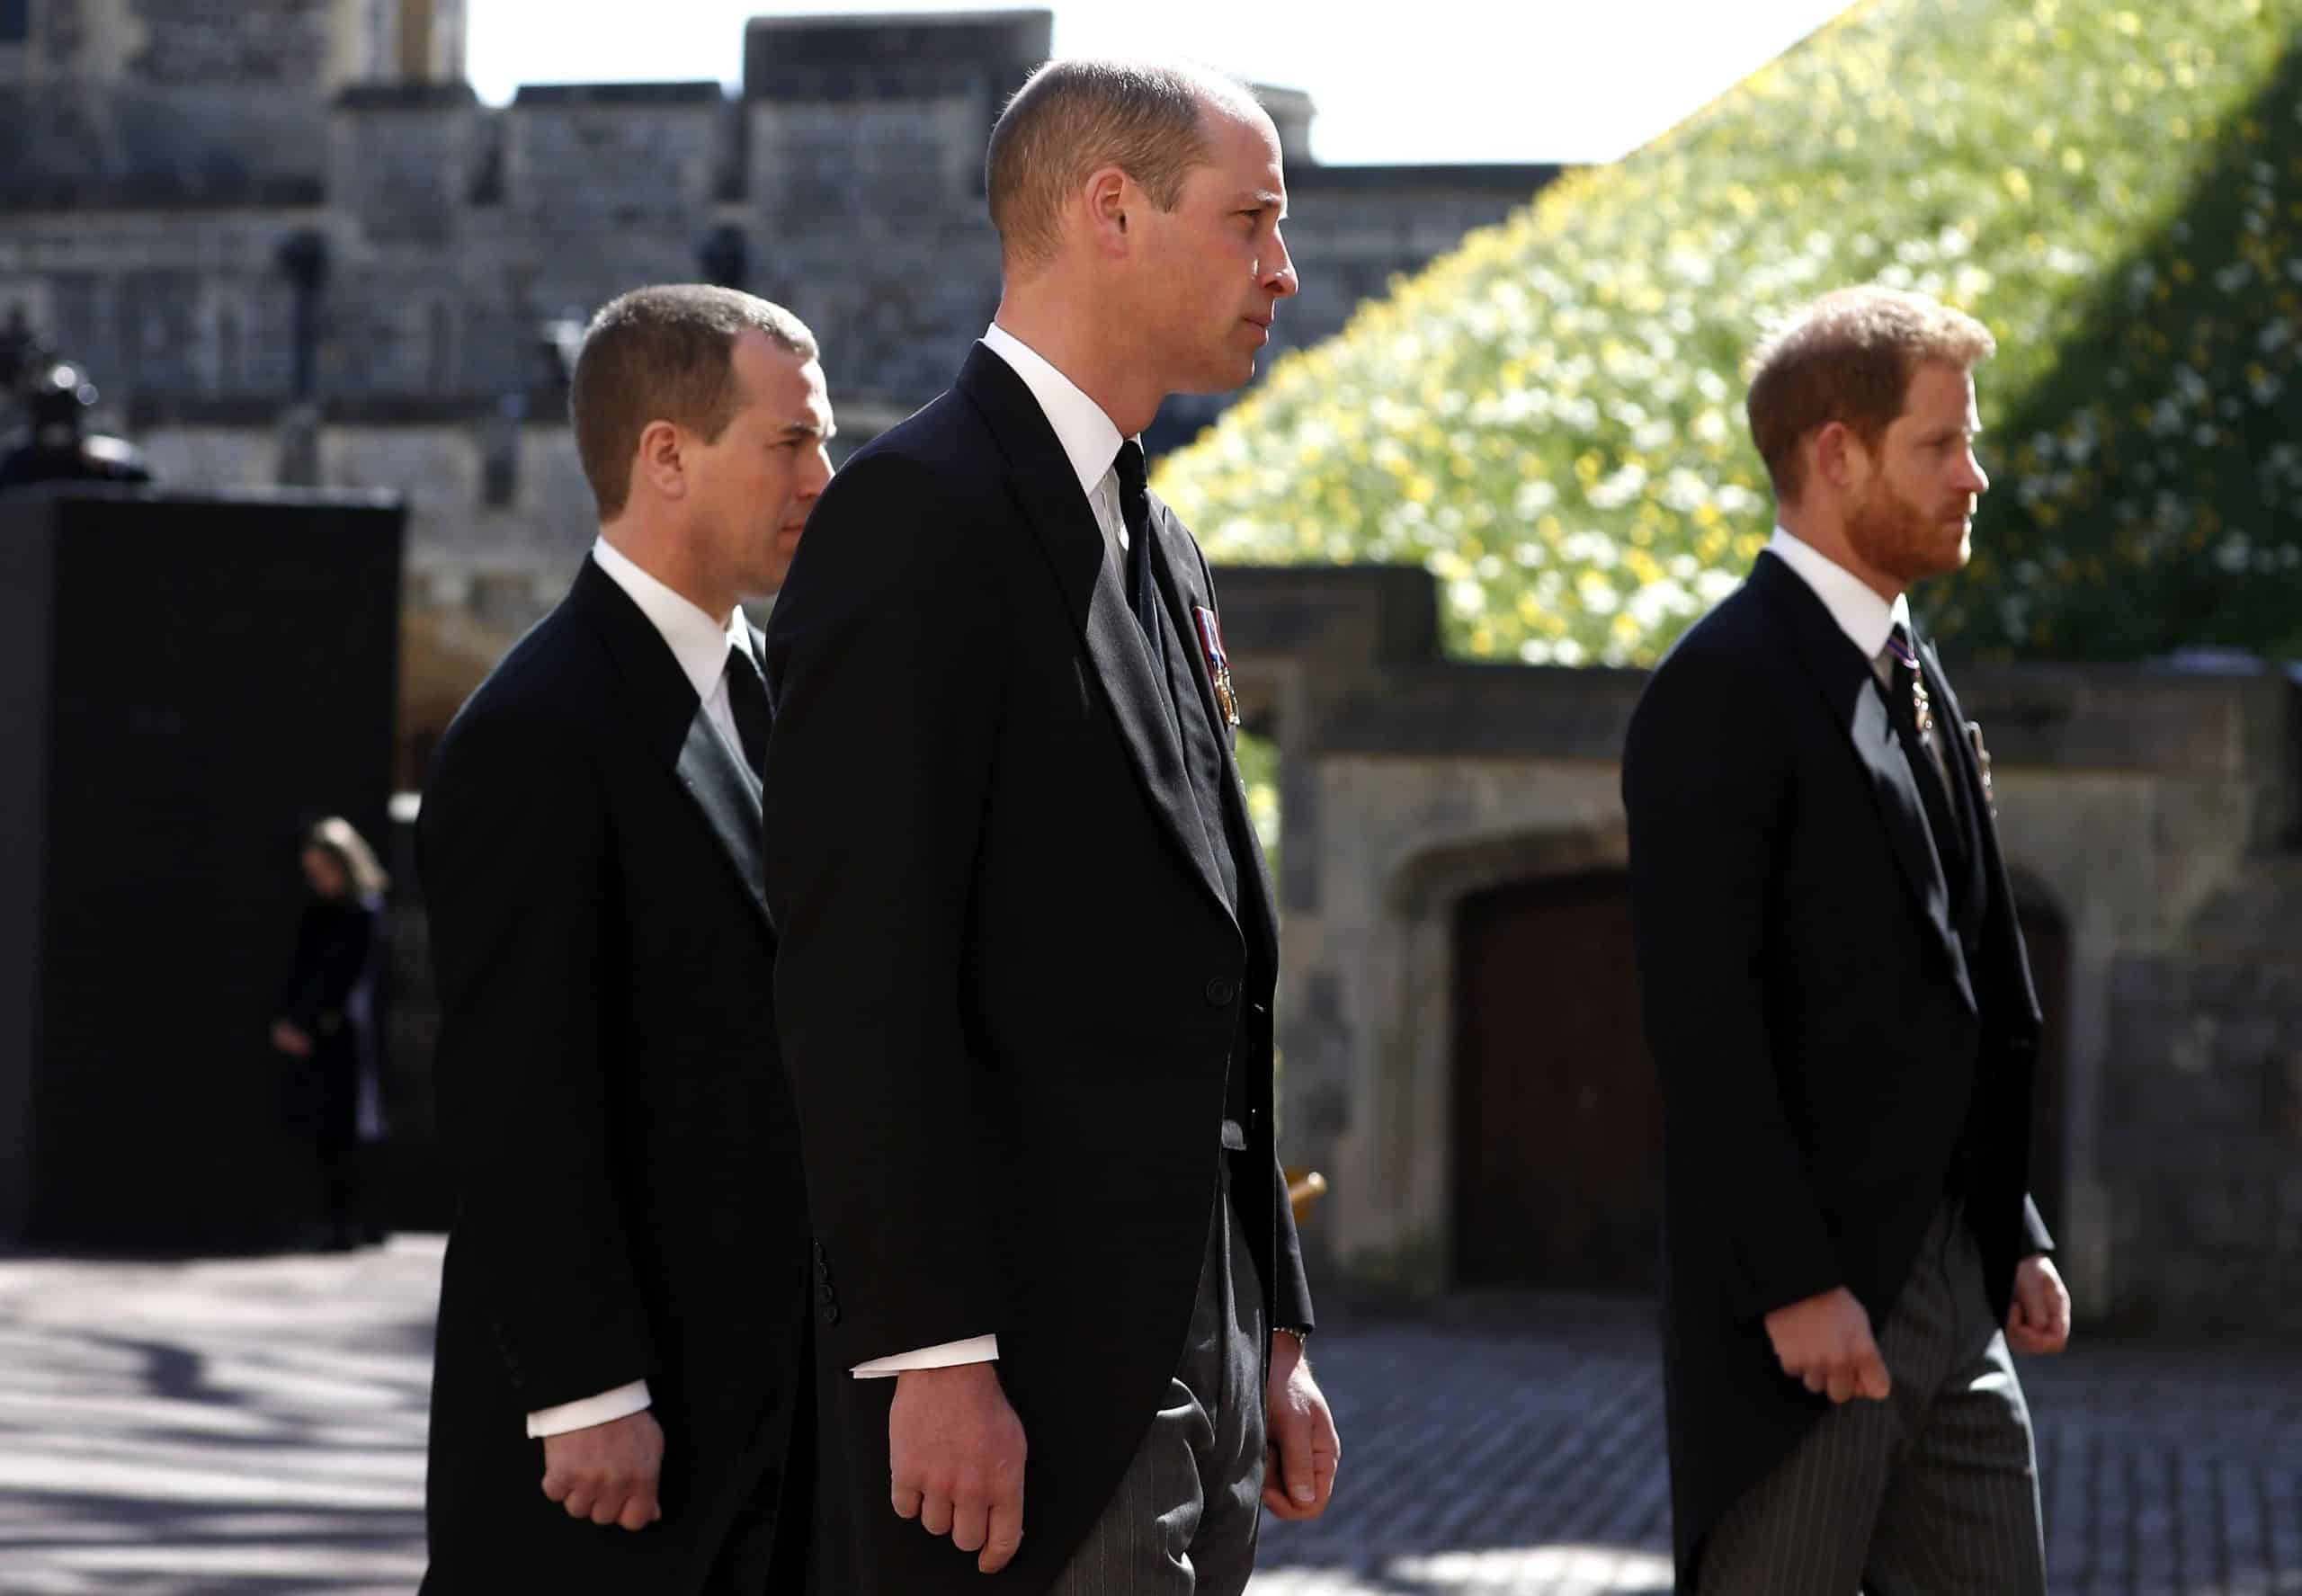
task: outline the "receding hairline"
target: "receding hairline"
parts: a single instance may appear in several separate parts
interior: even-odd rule
[[[756,335],[768,357],[789,365],[795,371],[803,373],[811,365],[822,373],[820,351],[790,345],[763,327],[746,326],[733,335],[729,348],[730,371],[742,390],[745,402],[754,404],[763,402],[765,396],[752,391],[736,362],[746,339]],[[821,427],[806,419],[794,419],[777,430],[776,435],[816,437],[827,440],[836,435],[836,423],[830,418],[826,394],[826,423]]]
[[[1199,60],[1182,57],[1129,57],[1108,55],[1056,56],[1034,68],[1006,103],[1011,107],[1044,84],[1068,78],[1087,78],[1098,74],[1114,76],[1129,74],[1169,77],[1191,92],[1203,118],[1211,111],[1249,121],[1271,120],[1252,87],[1241,78]]]
[[[1245,81],[1189,58],[1079,56],[1051,58],[1031,73],[1004,105],[993,129],[985,163],[987,195],[1008,264],[1022,259],[1046,259],[1054,253],[1056,201],[1047,181],[1050,166],[1061,160],[1064,176],[1076,181],[1114,166],[1145,187],[1162,209],[1171,206],[1189,174],[1214,165],[1216,142],[1232,125],[1260,131],[1275,146],[1280,142],[1275,121]],[[1130,153],[1120,139],[1109,148],[1073,149],[1068,162],[1045,146],[1047,118],[1066,114],[1041,103],[1050,99],[1071,105],[1071,118],[1111,112],[1130,102],[1139,113],[1164,97],[1171,113],[1187,101],[1190,120],[1173,123],[1179,147],[1157,158],[1139,146]],[[1284,205],[1283,192],[1257,187],[1242,194],[1261,205]],[[1136,170],[1131,156],[1148,162],[1144,170]]]

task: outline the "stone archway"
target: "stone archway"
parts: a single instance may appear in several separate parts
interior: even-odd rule
[[[1528,956],[1557,974],[1539,950],[1552,933],[1538,932],[1536,954],[1521,955],[1515,905],[1532,893],[1539,919],[1548,891],[1564,894],[1569,915],[1586,896],[1599,902],[1621,894],[1628,842],[1622,824],[1585,822],[1457,838],[1416,851],[1391,872],[1382,905],[1386,942],[1397,951],[1399,1029],[1371,1094],[1396,1110],[1375,1118],[1343,1168],[1355,1179],[1374,1178],[1391,1197],[1365,1238],[1388,1232],[1388,1274],[1400,1284],[1428,1290],[1453,1284],[1524,1283],[1528,1272],[1496,1265],[1493,1253],[1511,1246],[1530,1198],[1508,1187],[1512,1154],[1507,1142],[1466,1142],[1461,1128],[1467,1115],[1477,1124],[1498,1090],[1509,1096],[1512,1010],[1484,996],[1489,988],[1517,985],[1512,961]],[[1481,1057],[1500,1061],[1474,1082],[1467,1082],[1459,1062],[1468,1021],[1481,1042]],[[1462,926],[1493,918],[1499,905],[1503,934],[1481,936],[1466,952]],[[1509,1111],[1541,1114],[1519,1094]],[[1620,963],[1628,983],[1627,947]],[[1619,927],[1627,945],[1627,913]]]

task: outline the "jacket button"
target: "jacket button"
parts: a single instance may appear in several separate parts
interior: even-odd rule
[[[1207,982],[1204,990],[1205,999],[1210,1006],[1221,1007],[1228,1005],[1236,994],[1237,984],[1227,976],[1215,976]]]
[[[818,1288],[817,1295],[820,1302],[827,1306],[836,1303],[836,1293],[830,1284],[825,1283]]]
[[[822,1323],[827,1326],[834,1326],[840,1322],[841,1311],[836,1303],[825,1305],[821,1310],[820,1316]]]

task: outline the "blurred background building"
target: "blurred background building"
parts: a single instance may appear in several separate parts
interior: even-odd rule
[[[142,444],[164,482],[188,488],[267,484],[398,490],[410,510],[399,781],[415,786],[436,733],[507,642],[561,594],[595,522],[564,422],[561,358],[592,308],[643,281],[709,280],[748,289],[794,308],[821,337],[844,449],[939,393],[997,302],[997,252],[982,199],[981,150],[1003,99],[1050,49],[1051,14],[1022,11],[910,17],[760,18],[749,24],[739,95],[714,82],[530,85],[502,110],[483,106],[464,79],[464,0],[0,0],[0,323],[13,314],[96,375],[114,424]],[[1321,168],[1309,160],[1310,96],[1274,88],[1264,94],[1288,147],[1293,243],[1311,268],[1275,332],[1281,348],[1336,333],[1361,301],[1522,202],[1557,170],[1527,165]],[[1225,400],[1177,401],[1161,419],[1154,447],[1189,437]]]

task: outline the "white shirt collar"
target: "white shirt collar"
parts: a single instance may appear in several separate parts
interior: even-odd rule
[[[986,330],[981,343],[1010,365],[1034,396],[1078,477],[1084,493],[1092,500],[1111,468],[1123,439],[1106,412],[1043,356],[995,322]]]
[[[739,606],[724,625],[650,574],[602,537],[593,545],[592,557],[605,575],[625,592],[662,636],[700,700],[709,700],[720,683],[727,664],[727,650],[731,644],[752,655],[748,624]]]
[[[1867,659],[1875,660],[1885,649],[1894,627],[1898,624],[1909,630],[1909,610],[1906,595],[1898,595],[1890,604],[1864,581],[1778,524],[1768,548],[1806,582],[1825,606],[1840,628]]]

